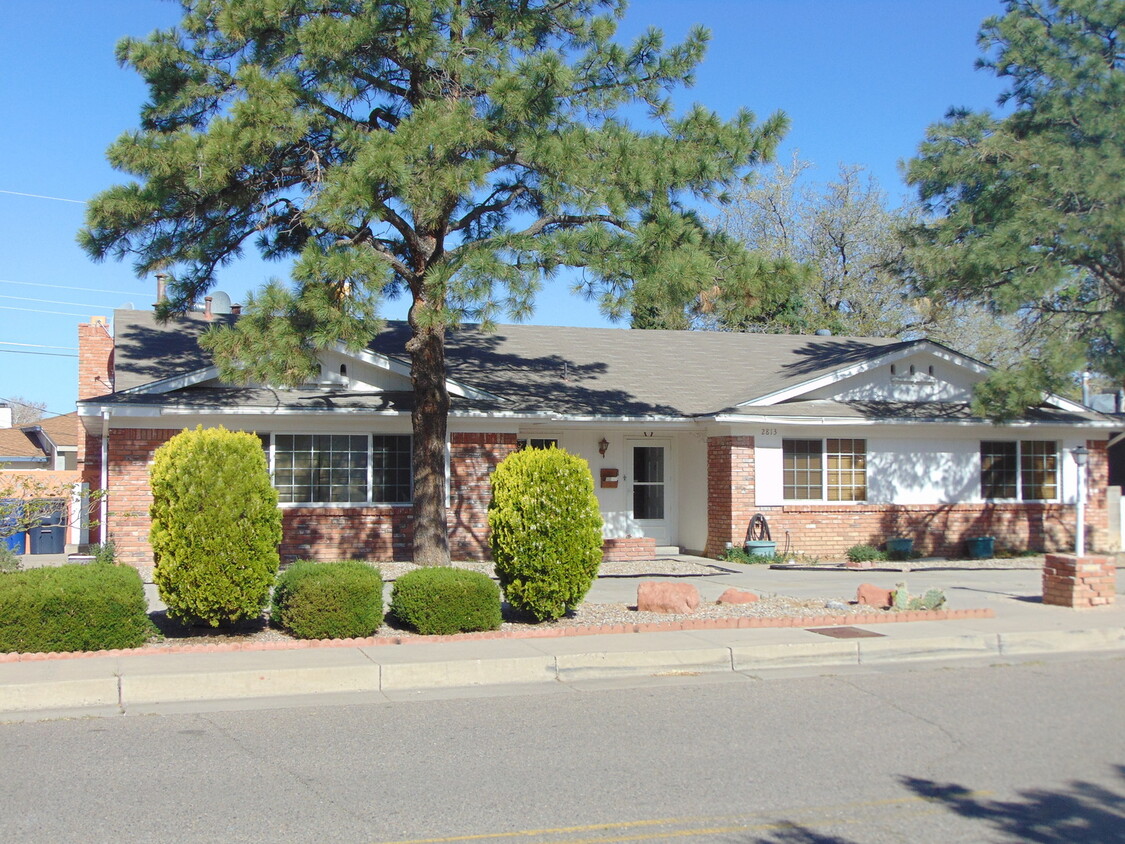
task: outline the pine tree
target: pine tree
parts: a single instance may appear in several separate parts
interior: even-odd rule
[[[207,338],[225,379],[295,384],[315,371],[316,351],[339,340],[359,349],[374,335],[379,297],[405,292],[409,297],[416,563],[448,562],[444,494],[444,449],[449,401],[445,383],[444,332],[464,319],[490,325],[501,314],[525,318],[541,283],[563,266],[581,267],[607,314],[626,314],[639,291],[674,287],[686,299],[714,287],[717,261],[738,256],[729,243],[711,237],[685,203],[719,196],[750,165],[770,157],[787,124],[780,113],[759,124],[746,110],[725,121],[699,105],[674,116],[668,96],[676,86],[690,83],[709,36],[698,27],[679,45],[665,47],[661,32],[651,29],[627,47],[614,41],[622,0],[185,0],[180,27],[118,44],[119,60],[142,74],[151,92],[139,130],[123,135],[108,151],[113,166],[139,180],[108,189],[91,203],[81,241],[93,258],[132,256],[138,275],[160,270],[174,275],[164,315],[187,309],[250,241],[266,256],[295,256],[293,287],[273,283],[247,304],[250,317]],[[731,285],[762,285],[761,264],[738,257],[722,269]]]
[[[908,178],[937,218],[913,231],[914,257],[938,294],[980,300],[999,313],[1020,313],[1038,329],[1037,355],[1018,373],[1002,373],[986,387],[977,406],[997,417],[1009,417],[1038,402],[1041,389],[1062,390],[1075,372],[1089,363],[1120,379],[1125,376],[1125,67],[1120,37],[1125,29],[1125,0],[1007,0],[1006,14],[985,20],[979,39],[984,56],[977,64],[1011,83],[1000,102],[1014,107],[1006,118],[955,109],[929,129],[918,157],[909,163]]]

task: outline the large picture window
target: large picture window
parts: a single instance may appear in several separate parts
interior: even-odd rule
[[[408,503],[411,499],[411,440],[410,436],[357,435],[273,434],[272,439],[271,475],[281,503],[334,503],[355,504],[378,503]],[[269,447],[270,435],[263,435],[263,444]]]
[[[866,501],[866,439],[829,438],[825,439],[782,439],[784,500],[847,501]]]
[[[981,497],[985,499],[999,499],[1033,501],[1058,500],[1058,473],[1059,469],[1058,446],[1055,441],[982,441],[980,447],[981,469]]]

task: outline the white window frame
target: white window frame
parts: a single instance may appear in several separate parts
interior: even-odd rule
[[[781,439],[781,480],[780,489],[782,504],[787,505],[799,505],[807,503],[837,505],[860,505],[868,503],[869,486],[869,451],[867,438],[848,436],[816,437],[786,436]],[[845,440],[853,442],[859,441],[863,443],[862,455],[864,459],[863,477],[864,497],[860,499],[831,499],[827,497],[829,486],[829,455],[828,440]],[[820,476],[820,498],[789,498],[786,494],[787,485],[785,478],[785,441],[819,442],[821,462]],[[851,452],[853,456],[857,453]]]
[[[374,501],[372,495],[374,488],[374,437],[397,437],[407,439],[407,452],[412,454],[412,438],[411,434],[338,432],[332,433],[302,431],[298,432],[278,431],[280,432],[259,433],[259,437],[268,439],[268,445],[264,442],[271,482],[277,490],[275,477],[277,446],[276,436],[298,437],[303,436],[334,436],[365,437],[367,452],[366,481],[366,501],[319,502],[309,501],[279,502],[280,508],[349,508],[372,507],[399,507],[411,505],[413,492],[413,472],[410,478],[410,497],[402,501]]]
[[[1036,503],[1057,503],[1062,501],[1062,463],[1063,451],[1058,440],[1006,439],[981,439],[978,445],[978,458],[980,462],[978,468],[978,492],[982,501],[991,502]],[[984,476],[983,447],[986,442],[1008,443],[1016,445],[1015,464],[1015,497],[985,497],[983,487]],[[1025,443],[1050,443],[1054,445],[1054,455],[1055,461],[1054,482],[1055,496],[1051,498],[1023,498],[1023,480],[1024,470],[1023,466],[1024,448]]]

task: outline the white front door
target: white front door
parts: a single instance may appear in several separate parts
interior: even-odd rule
[[[649,438],[627,440],[627,478],[631,523],[642,530],[644,536],[654,538],[658,545],[671,545],[671,517],[673,510],[673,487],[671,469],[669,441]]]

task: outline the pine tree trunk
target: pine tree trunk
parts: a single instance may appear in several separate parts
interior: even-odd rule
[[[413,546],[413,561],[419,565],[450,565],[445,496],[445,453],[449,399],[446,383],[444,348],[444,329],[440,327],[420,327],[411,319],[413,335],[407,346],[411,354],[411,376],[414,393],[414,406],[412,412],[413,444],[412,448],[414,533]]]

